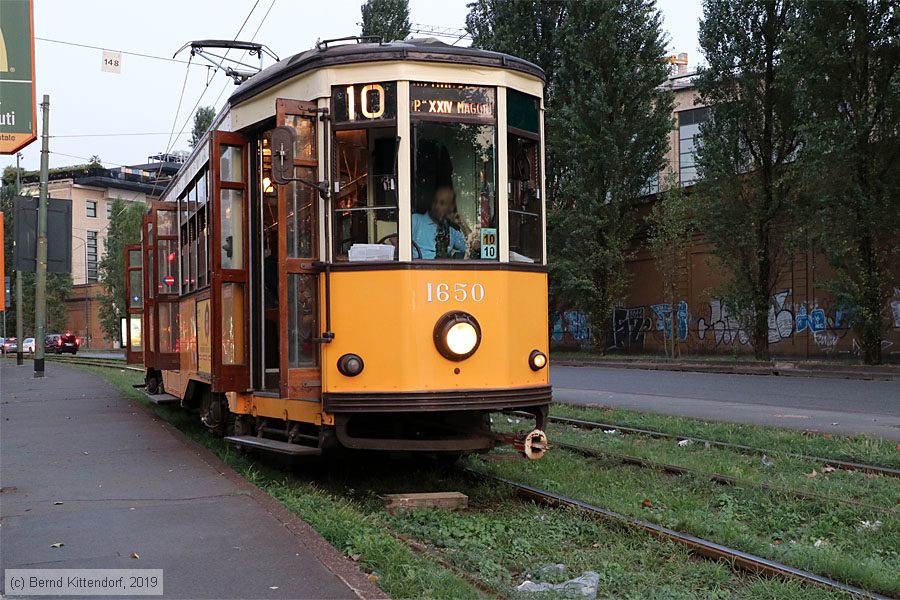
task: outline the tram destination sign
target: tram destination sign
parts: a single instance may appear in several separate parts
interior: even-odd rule
[[[34,55],[33,0],[0,0],[0,84],[0,154],[12,154],[23,148],[36,139],[36,118],[34,76]]]
[[[380,83],[366,83],[338,86],[333,87],[333,99],[332,103],[335,121],[339,123],[354,122],[388,121],[396,118],[396,82],[382,82]]]
[[[411,115],[416,116],[449,116],[487,119],[492,120],[495,115],[495,88],[437,83],[410,83],[410,97]]]

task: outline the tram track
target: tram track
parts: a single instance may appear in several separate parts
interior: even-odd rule
[[[646,468],[677,475],[688,475],[703,479],[707,479],[715,483],[740,487],[754,487],[804,500],[814,500],[839,503],[884,513],[891,512],[891,508],[884,507],[829,495],[790,489],[779,486],[748,480],[713,472],[653,461],[642,457],[603,450],[557,441],[552,443],[553,447],[565,450],[588,458],[600,460],[606,458],[618,461],[624,464]]]
[[[849,471],[858,471],[871,474],[889,477],[900,477],[900,469],[856,462],[797,453],[762,448],[754,446],[658,431],[638,428],[617,424],[593,421],[571,417],[555,416],[551,415],[547,420],[552,423],[572,426],[581,429],[601,429],[606,431],[613,430],[625,434],[682,441],[688,440],[692,442],[707,444],[711,447],[721,448],[764,455],[781,455],[801,460],[819,463],[834,468]],[[518,411],[509,412],[517,417],[534,418],[531,414]]]
[[[856,597],[889,600],[889,597],[807,571],[755,555],[637,518],[632,517],[577,499],[468,467],[460,467],[461,472],[472,477],[505,485],[515,490],[520,498],[559,508],[575,508],[611,522],[623,525],[632,529],[642,530],[659,539],[673,542],[687,548],[694,553],[709,559],[725,561],[742,570],[766,576],[799,581],[826,589],[850,594]]]
[[[44,359],[48,362],[63,364],[89,366],[141,372],[145,371],[142,367],[125,364],[125,361],[117,359],[87,358],[74,356],[69,358],[65,358],[55,355],[47,355]],[[27,355],[25,360],[33,360],[33,356]]]

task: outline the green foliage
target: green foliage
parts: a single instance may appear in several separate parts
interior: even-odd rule
[[[194,118],[194,122],[191,135],[189,142],[190,147],[194,148],[211,126],[215,116],[215,109],[211,106],[201,107],[196,111]]]
[[[666,191],[660,194],[658,200],[653,206],[647,220],[649,228],[647,242],[654,259],[662,281],[663,300],[670,305],[674,314],[678,300],[676,287],[682,271],[695,228],[692,205],[686,193],[673,179],[666,187]],[[671,317],[669,321],[672,331],[663,338],[667,354],[669,339],[672,344],[671,353],[673,357],[678,356],[678,336],[676,330],[677,320]]]
[[[409,36],[411,27],[409,16],[409,0],[367,0],[361,7],[362,20],[360,24],[362,36],[379,36],[386,42],[405,39]]]
[[[117,197],[112,204],[112,215],[107,234],[104,253],[98,265],[99,280],[105,291],[101,298],[100,311],[101,326],[108,339],[121,341],[121,320],[125,315],[125,245],[139,243],[141,234],[141,221],[147,207],[141,202],[128,202]]]
[[[835,271],[829,287],[849,304],[866,364],[881,363],[881,340],[891,321],[887,306],[895,287],[900,287],[900,51],[900,20],[895,3],[879,0],[847,0],[825,3],[806,1],[800,5],[797,36],[800,41],[791,54],[797,73],[816,73],[815,77],[798,77],[804,143],[800,154],[805,195],[805,222]]]
[[[747,330],[757,359],[768,359],[768,311],[775,288],[791,257],[787,241],[795,189],[788,166],[795,158],[799,143],[795,94],[797,86],[796,74],[783,59],[797,21],[789,0],[706,0],[698,38],[709,66],[700,69],[697,81],[701,102],[710,107],[710,116],[701,128],[697,162],[701,180],[696,186],[695,201],[701,229],[713,246],[713,254],[729,278],[717,291]]]
[[[551,311],[576,307],[587,312],[594,332],[604,332],[613,308],[623,297],[627,283],[626,266],[635,227],[630,205],[647,181],[661,169],[671,126],[672,98],[658,88],[666,81],[665,42],[660,14],[651,0],[627,0],[623,2],[538,0],[477,0],[471,4],[466,26],[478,47],[505,52],[537,63],[548,76],[545,96],[548,239],[551,270]]]

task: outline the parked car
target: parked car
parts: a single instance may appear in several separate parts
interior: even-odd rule
[[[45,337],[45,343],[44,347],[46,353],[56,353],[54,354],[70,353],[74,355],[77,353],[79,346],[79,341],[75,335],[70,332],[62,334],[50,334]]]
[[[18,345],[17,340],[14,336],[10,338],[5,338],[1,344],[0,342],[0,350],[4,354],[18,351]]]
[[[23,342],[22,348],[22,352],[28,352],[33,354],[35,351],[35,338],[26,338]]]

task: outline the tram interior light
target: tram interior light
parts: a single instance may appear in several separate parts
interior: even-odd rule
[[[450,360],[459,361],[463,360],[474,354],[480,344],[481,338],[481,330],[476,318],[464,312],[451,312],[442,316],[436,324],[434,334],[434,342],[441,355]]]

